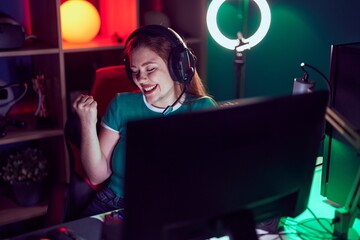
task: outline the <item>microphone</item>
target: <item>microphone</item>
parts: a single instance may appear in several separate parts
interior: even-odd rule
[[[166,107],[162,113],[163,115],[167,115],[173,111],[173,107],[169,105],[169,106]]]
[[[167,115],[173,111],[173,108],[176,104],[181,98],[187,89],[187,83],[186,85],[185,83],[184,88],[179,97],[175,100],[173,104],[166,107],[162,113],[163,115]]]
[[[303,72],[304,72],[304,76],[302,77],[298,77],[294,79],[293,90],[293,95],[305,93],[308,93],[314,90],[315,86],[315,82],[311,80],[309,80],[309,76],[308,72],[304,69],[305,65],[305,63],[301,63],[300,65]]]

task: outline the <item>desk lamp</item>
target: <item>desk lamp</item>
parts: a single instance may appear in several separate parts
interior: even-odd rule
[[[332,89],[329,81],[323,73],[316,68],[309,64],[301,63],[301,68],[304,73],[304,77],[294,78],[293,94],[309,93],[315,90],[315,82],[309,79],[309,75],[305,68],[308,67],[312,69],[322,76],[322,77],[326,82],[329,90],[330,100],[329,106],[327,107],[325,115],[325,120],[343,136],[359,154],[360,152],[360,136],[355,129],[356,129],[349,121],[332,107]],[[359,205],[360,207],[360,169],[359,169],[352,185],[350,192],[347,197],[346,202],[344,206],[335,210],[334,227],[334,236],[340,239],[348,239],[347,237],[349,228],[353,225],[356,217],[360,212]]]
[[[218,26],[217,21],[217,15],[219,10],[221,6],[226,0],[213,0],[210,4],[208,9],[206,18],[207,26],[209,32],[213,39],[221,46],[227,49],[235,51],[235,58],[237,83],[236,90],[236,97],[240,99],[241,75],[241,69],[244,64],[244,60],[242,52],[245,50],[248,50],[256,45],[264,38],[267,33],[270,26],[271,18],[271,14],[269,6],[266,0],[253,0],[259,8],[261,16],[261,19],[259,27],[255,33],[251,36],[247,38],[243,37],[242,33],[238,32],[236,39],[231,39],[223,35]]]

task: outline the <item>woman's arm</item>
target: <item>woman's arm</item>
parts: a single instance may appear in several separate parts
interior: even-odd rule
[[[74,101],[73,106],[80,119],[81,131],[81,137],[80,156],[82,164],[92,184],[99,184],[105,181],[111,174],[111,156],[114,148],[120,137],[118,133],[102,127],[98,135],[96,128],[97,118],[97,104],[92,96],[81,95]]]

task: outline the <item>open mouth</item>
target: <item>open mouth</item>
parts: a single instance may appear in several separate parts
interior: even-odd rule
[[[143,88],[144,94],[152,94],[150,93],[154,92],[158,85],[152,85],[154,86],[144,87]]]

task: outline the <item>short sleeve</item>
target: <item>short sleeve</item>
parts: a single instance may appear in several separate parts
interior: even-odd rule
[[[116,95],[112,100],[109,105],[102,119],[102,123],[107,127],[115,131],[120,132],[121,125],[122,121],[120,107],[119,105],[120,97],[119,95]]]

